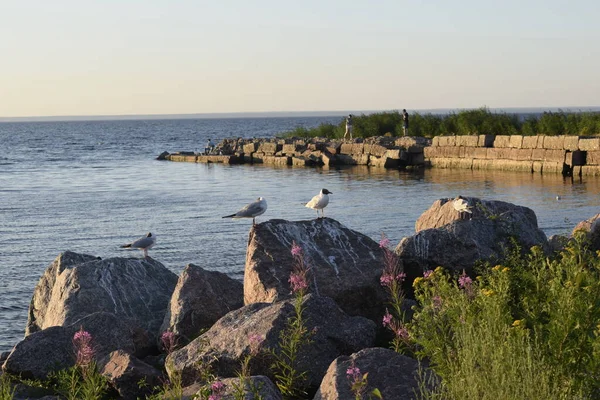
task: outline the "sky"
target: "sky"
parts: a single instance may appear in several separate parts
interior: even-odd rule
[[[318,0],[291,1],[181,0],[0,0],[0,117],[157,114],[354,110],[435,109],[439,108],[568,107],[600,106],[600,1],[586,1],[524,0],[486,1]]]

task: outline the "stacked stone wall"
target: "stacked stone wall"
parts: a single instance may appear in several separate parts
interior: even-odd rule
[[[424,156],[426,164],[433,167],[447,168],[484,169],[533,172],[542,173],[559,173],[576,176],[587,175],[600,175],[600,138],[584,138],[576,136],[546,136],[542,135],[534,136],[510,135],[472,135],[470,136],[442,136],[433,138],[431,146],[424,148]]]

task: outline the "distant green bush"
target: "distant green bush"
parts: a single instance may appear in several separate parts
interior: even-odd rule
[[[574,113],[562,111],[554,112],[545,112],[539,116],[530,116],[523,120],[517,114],[497,113],[491,112],[487,107],[477,109],[461,111],[444,115],[411,113],[410,117],[409,136],[431,137],[443,135],[477,135],[481,134],[504,135],[535,135],[539,134],[550,135],[576,135],[585,136],[600,135],[600,112],[578,112]],[[403,135],[402,124],[402,114],[398,111],[390,111],[357,116],[353,120],[353,136],[363,138],[391,134],[395,136]],[[330,139],[343,138],[345,131],[345,120],[343,117],[338,124],[322,124],[317,127],[308,129],[302,126],[282,134],[287,137],[325,137]]]

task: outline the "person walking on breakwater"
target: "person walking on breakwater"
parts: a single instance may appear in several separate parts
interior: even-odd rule
[[[347,139],[348,134],[349,135],[351,140],[353,139],[352,130],[352,121],[353,117],[350,113],[346,119],[346,130],[344,135],[344,139]]]
[[[205,155],[211,154],[214,149],[215,145],[214,144],[211,140],[210,138],[209,138],[205,148]]]
[[[407,136],[409,127],[409,115],[406,110],[407,109],[403,109],[402,115],[403,125],[403,135],[406,136]]]

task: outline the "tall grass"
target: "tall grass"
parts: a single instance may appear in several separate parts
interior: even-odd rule
[[[520,134],[525,135],[578,135],[583,136],[600,135],[600,113],[594,112],[578,112],[574,113],[562,111],[554,112],[545,112],[539,116],[530,116],[523,120],[517,114],[497,113],[491,112],[487,107],[477,109],[461,111],[445,115],[411,113],[410,118],[409,135],[413,136],[432,137],[442,135],[477,135],[481,134],[508,135]],[[402,136],[402,114],[396,111],[357,115],[353,117],[353,136],[363,138],[390,134],[396,136]],[[302,127],[282,134],[287,137],[323,137],[331,139],[342,138],[345,131],[345,119],[341,118],[338,124],[322,124],[317,127],[309,129]]]
[[[583,236],[579,236],[566,249],[555,257],[549,258],[538,248],[533,248],[527,256],[521,256],[517,248],[504,264],[489,269],[474,281],[464,274],[458,281],[440,268],[425,278],[417,278],[414,283],[416,296],[421,304],[408,328],[420,356],[429,359],[433,369],[442,379],[441,385],[424,396],[430,399],[562,399],[597,398],[600,394],[600,259],[598,254],[589,250]]]

